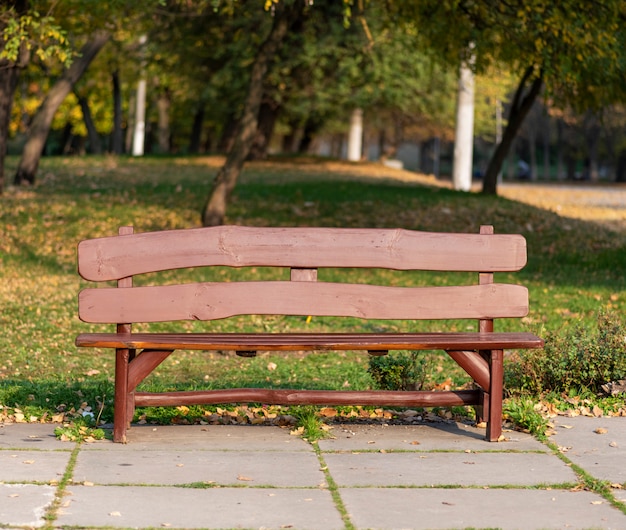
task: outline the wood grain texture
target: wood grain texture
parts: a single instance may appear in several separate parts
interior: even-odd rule
[[[138,333],[128,334],[106,333],[90,333],[80,334],[76,339],[76,346],[83,347],[118,348],[164,350],[186,349],[191,350],[294,351],[359,350],[477,350],[535,348],[543,346],[543,340],[531,333],[524,332],[514,333],[503,333],[283,333],[279,334],[263,333],[182,333],[178,334],[166,333]]]
[[[144,233],[87,240],[80,242],[78,249],[79,272],[84,279],[96,281],[114,280],[142,273],[189,267],[220,265],[237,267],[250,266],[273,266],[311,269],[322,267],[386,268],[400,270],[414,270],[495,272],[520,270],[526,263],[526,242],[522,235],[497,234],[491,235],[420,232],[400,229],[310,228],[290,227],[286,228],[220,226],[214,227]]]
[[[422,407],[475,405],[479,403],[480,391],[472,390],[442,392],[434,391],[349,391],[266,389],[241,388],[207,391],[199,391],[160,393],[147,393],[137,392],[135,396],[136,406],[170,406],[233,403],[255,403],[293,405],[309,404],[318,405],[380,405],[391,406]]]
[[[434,287],[393,287],[372,285],[307,282],[272,281],[259,282],[207,283],[126,288],[84,289],[79,295],[79,316],[84,322],[99,323],[132,322],[157,322],[181,320],[214,320],[239,315],[284,315],[358,317],[365,319],[442,319],[524,317],[528,311],[528,290],[523,286],[504,284]]]

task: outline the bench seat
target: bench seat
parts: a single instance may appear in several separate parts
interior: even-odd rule
[[[535,348],[543,346],[543,340],[531,333],[522,332],[500,333],[457,332],[449,333],[287,333],[283,334],[263,333],[238,333],[226,334],[182,333],[178,334],[162,333],[94,333],[80,334],[76,340],[77,346],[86,347],[118,348],[161,350],[180,350],[268,351],[371,350],[477,350]]]

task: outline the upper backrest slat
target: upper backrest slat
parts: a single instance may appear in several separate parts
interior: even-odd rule
[[[422,232],[400,229],[303,228],[261,228],[234,226],[220,226],[203,228],[142,233],[81,241],[78,247],[78,263],[80,275],[87,280],[98,281],[116,280],[138,274],[181,268],[218,265],[238,267],[251,266],[272,266],[301,268],[334,267],[384,268],[400,270],[491,272],[518,271],[526,265],[526,242],[523,236],[511,234],[490,235]]]

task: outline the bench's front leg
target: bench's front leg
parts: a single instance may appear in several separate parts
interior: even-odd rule
[[[134,403],[131,403],[132,399],[132,395],[128,393],[128,384],[129,366],[133,352],[128,349],[116,349],[115,379],[114,402],[114,417],[113,440],[115,442],[126,443],[126,431],[132,419],[132,414],[134,414]]]
[[[490,374],[489,401],[486,437],[488,441],[498,441],[502,432],[503,391],[503,350],[492,350],[489,359]]]

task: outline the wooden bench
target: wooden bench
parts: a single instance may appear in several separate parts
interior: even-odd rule
[[[483,226],[479,234],[432,233],[399,229],[267,228],[223,226],[133,234],[133,227],[122,227],[116,236],[81,241],[78,247],[78,271],[86,281],[118,283],[82,290],[79,295],[79,316],[84,322],[118,324],[114,333],[81,333],[75,341],[78,347],[109,348],[116,349],[114,417],[114,441],[124,443],[136,406],[169,406],[228,403],[367,405],[419,407],[473,405],[487,422],[486,439],[497,442],[501,434],[503,386],[503,350],[541,347],[544,341],[530,333],[494,332],[493,319],[525,316],[528,311],[528,292],[524,286],[494,283],[493,273],[520,270],[526,263],[526,240],[520,235],[495,235],[491,226]],[[476,381],[475,389],[455,391],[351,391],[260,389],[250,388],[154,393],[137,390],[138,385],[175,350],[233,351],[247,357],[258,351],[297,351],[362,350],[379,356],[391,350],[444,350]],[[351,333],[292,332],[288,333],[188,333],[133,333],[132,324],[191,320],[212,321],[242,315],[284,315],[349,317],[405,321],[406,333],[364,332],[357,328]],[[404,287],[318,281],[318,269],[329,268],[377,268],[397,270],[458,271],[478,272],[478,281],[472,285]],[[283,280],[216,282],[133,286],[133,277],[157,271],[211,266],[242,267],[280,267],[291,271]],[[411,320],[477,319],[476,332],[411,332]]]

